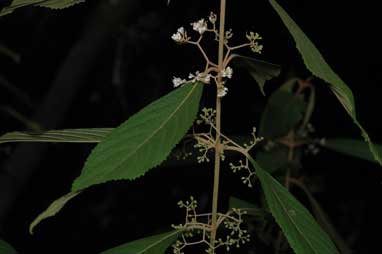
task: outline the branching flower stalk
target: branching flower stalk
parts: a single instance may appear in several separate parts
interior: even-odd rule
[[[203,123],[209,126],[209,131],[206,133],[193,133],[193,137],[198,143],[194,146],[200,151],[201,155],[197,157],[198,162],[209,162],[208,152],[214,150],[214,177],[212,201],[212,210],[210,214],[204,216],[206,221],[202,222],[199,220],[201,216],[196,213],[193,199],[188,203],[178,203],[187,210],[185,223],[174,227],[185,231],[191,233],[195,230],[202,234],[202,240],[190,242],[183,233],[182,239],[174,245],[174,253],[178,254],[183,253],[182,250],[185,246],[201,243],[207,244],[207,252],[211,254],[215,254],[215,249],[222,246],[226,246],[228,251],[231,245],[237,246],[250,240],[244,230],[240,228],[242,211],[237,210],[229,211],[235,213],[234,217],[224,214],[218,213],[220,170],[220,164],[225,158],[224,151],[229,150],[242,153],[245,157],[246,162],[236,166],[230,162],[231,169],[235,172],[245,168],[249,174],[242,178],[243,183],[252,188],[252,179],[255,173],[250,169],[248,161],[248,153],[261,138],[257,138],[255,134],[256,129],[254,128],[252,134],[254,139],[248,144],[240,145],[236,143],[221,132],[221,122],[222,114],[221,109],[222,99],[227,93],[226,80],[232,78],[233,70],[229,65],[234,58],[233,51],[246,47],[249,47],[254,53],[261,53],[262,47],[258,42],[261,38],[258,33],[250,32],[246,35],[248,42],[235,46],[230,46],[229,41],[233,35],[232,30],[225,30],[226,0],[221,0],[220,7],[219,27],[217,30],[217,15],[211,12],[207,20],[201,19],[195,22],[191,23],[192,29],[199,34],[198,40],[193,40],[184,27],[178,28],[177,32],[172,35],[172,39],[179,44],[188,44],[196,47],[200,52],[205,60],[204,71],[200,72],[190,73],[187,79],[176,77],[172,79],[174,87],[178,87],[190,82],[201,82],[205,84],[215,83],[216,87],[216,101],[215,109],[203,109],[200,120],[196,121],[197,124]],[[206,33],[212,33],[218,43],[218,63],[214,63],[203,48],[201,42]],[[217,237],[218,227],[223,224],[226,229],[231,230],[231,234],[227,236],[226,240]]]
[[[224,246],[228,252],[232,246],[239,247],[249,241],[249,236],[248,231],[242,228],[243,220],[242,216],[248,213],[244,210],[238,209],[233,209],[225,214],[219,213],[216,214],[217,218],[217,227],[223,225],[225,229],[230,233],[226,235],[225,239],[221,238],[216,239],[212,245],[211,240],[212,227],[211,222],[212,213],[198,214],[196,211],[197,205],[197,201],[191,196],[189,201],[178,201],[178,207],[186,209],[184,224],[173,225],[174,228],[183,231],[182,237],[173,244],[173,254],[183,254],[183,251],[186,247],[196,245],[205,245],[207,253],[212,254],[216,253],[216,249]]]

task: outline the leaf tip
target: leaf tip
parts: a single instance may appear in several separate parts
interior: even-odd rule
[[[52,203],[49,206],[46,210],[38,215],[32,222],[29,227],[29,232],[32,236],[34,234],[34,230],[37,225],[42,221],[57,214],[65,205],[65,204],[76,196],[81,193],[81,191],[77,191],[75,192],[71,192],[63,196],[56,200]]]

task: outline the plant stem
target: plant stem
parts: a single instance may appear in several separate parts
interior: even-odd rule
[[[216,96],[216,132],[215,155],[214,178],[212,209],[211,241],[210,242],[212,251],[214,251],[217,227],[217,214],[219,187],[220,174],[221,140],[220,134],[221,132],[221,98],[218,96]],[[221,71],[223,70],[224,50],[225,21],[226,4],[226,0],[221,0],[220,5],[219,37],[218,63],[218,71],[217,88],[223,85]]]

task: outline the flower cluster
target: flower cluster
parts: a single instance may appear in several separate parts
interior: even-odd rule
[[[211,79],[212,75],[208,73],[202,73],[198,71],[196,71],[195,74],[190,73],[188,77],[191,81],[192,82],[200,81],[201,82],[206,83],[204,84],[209,84]]]
[[[197,124],[201,124],[203,123],[208,125],[215,124],[215,122],[216,110],[212,108],[203,108],[202,111],[203,112],[199,115],[200,117],[201,118],[196,121]]]
[[[179,78],[180,77],[173,77],[172,83],[173,83],[174,88],[178,87],[182,85],[187,82],[187,80]]]
[[[181,201],[178,202],[179,208],[186,208],[185,221],[183,224],[176,225],[172,225],[173,228],[183,230],[181,236],[172,246],[174,254],[184,254],[184,249],[188,246],[198,244],[202,244],[206,246],[206,252],[212,254],[216,253],[216,249],[223,247],[228,251],[233,247],[239,248],[241,245],[250,241],[250,237],[247,230],[242,228],[243,220],[242,218],[247,212],[234,208],[225,214],[218,213],[217,226],[218,228],[221,224],[228,232],[224,241],[222,237],[215,240],[214,244],[210,244],[211,236],[211,213],[203,214],[196,214],[197,202],[192,196],[190,200],[185,202]]]
[[[181,77],[173,77],[172,81],[174,88],[178,87],[188,82],[190,82],[194,83],[198,81],[207,84],[209,84],[213,76],[211,74],[207,73],[201,73],[200,71],[196,71],[195,74],[190,73],[188,77],[188,80],[180,78]]]
[[[252,135],[252,139],[249,144],[244,143],[243,146],[248,151],[252,149],[257,143],[262,141],[265,139],[262,137],[257,137],[256,132],[257,131],[256,127],[253,127],[251,135]]]
[[[190,40],[190,37],[187,36],[187,32],[185,31],[184,27],[179,27],[181,28],[178,28],[177,32],[170,37],[176,42],[182,44],[180,43],[185,43]]]
[[[220,99],[221,98],[224,97],[227,93],[228,92],[228,88],[224,86],[220,86],[219,88],[218,86],[217,95]]]
[[[203,33],[207,31],[207,23],[204,19],[200,19],[199,21],[191,23],[192,26],[194,31],[196,31],[200,34],[202,35]]]
[[[203,55],[206,61],[206,66],[204,71],[202,72],[197,71],[197,72],[189,74],[188,79],[184,79],[179,77],[173,77],[172,83],[175,88],[183,85],[188,82],[194,82],[198,81],[206,84],[210,84],[212,79],[214,80],[217,86],[217,96],[221,98],[225,96],[229,90],[224,86],[225,82],[218,79],[219,78],[231,79],[233,74],[233,69],[229,66],[227,66],[228,62],[224,63],[225,68],[222,70],[219,69],[217,64],[211,62],[206,54],[203,49],[200,43],[202,36],[205,32],[211,32],[218,36],[218,32],[216,26],[217,16],[212,11],[207,19],[203,18],[195,22],[191,23],[192,29],[201,35],[197,41],[192,41],[188,35],[184,27],[178,28],[177,32],[173,34],[171,38],[176,42],[180,44],[186,43],[191,44],[197,46]],[[232,30],[225,31],[225,42],[228,43],[228,41],[233,35]],[[209,22],[212,28],[208,28]]]
[[[231,79],[232,78],[233,70],[232,68],[228,66],[229,67],[226,67],[223,71],[222,69],[221,74],[223,78],[227,78]]]
[[[262,49],[263,49],[263,45],[260,45],[258,42],[258,40],[261,40],[262,38],[258,33],[250,32],[246,35],[246,37],[249,41],[251,50],[256,53],[261,53]]]
[[[246,172],[248,172],[246,176],[241,177],[242,182],[250,188],[253,187],[252,184],[252,176],[253,178],[255,174],[250,168],[248,162],[247,158],[245,163],[244,164],[242,160],[239,160],[239,164],[237,165],[232,164],[234,163],[229,163],[229,165],[234,174],[235,173],[242,170],[243,169],[248,171]]]

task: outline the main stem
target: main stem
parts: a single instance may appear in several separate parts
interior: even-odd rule
[[[218,96],[216,96],[216,133],[215,154],[214,177],[213,195],[212,206],[212,222],[211,241],[210,243],[213,250],[215,243],[217,228],[217,211],[218,205],[219,183],[220,178],[221,144],[221,98]],[[219,33],[219,38],[218,61],[218,70],[219,70],[217,82],[217,87],[222,86],[222,78],[221,71],[223,70],[224,50],[225,21],[226,4],[226,0],[221,0],[220,10]]]

